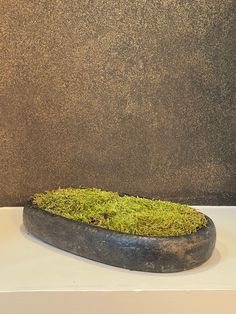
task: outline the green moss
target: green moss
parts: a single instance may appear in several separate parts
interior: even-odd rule
[[[120,197],[118,193],[103,191],[99,189],[67,188],[35,194],[33,203],[44,210],[57,214],[70,219],[82,221],[86,223],[116,231],[138,235],[155,236],[173,236],[189,234],[195,232],[207,224],[205,216],[189,206],[165,201],[156,200],[127,196]]]

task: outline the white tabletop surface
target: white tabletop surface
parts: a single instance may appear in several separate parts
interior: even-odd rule
[[[216,225],[217,233],[217,241],[215,250],[212,257],[204,264],[195,269],[179,273],[167,274],[149,273],[130,271],[114,267],[91,261],[57,249],[38,240],[26,232],[22,223],[22,207],[5,207],[0,208],[0,292],[6,292],[49,291],[164,291],[173,290],[177,291],[230,290],[236,291],[236,207],[230,206],[225,207],[213,206],[194,206],[211,217]]]

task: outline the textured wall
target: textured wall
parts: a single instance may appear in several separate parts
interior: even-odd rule
[[[235,131],[233,127],[236,99],[236,0],[134,0],[66,1],[54,0],[28,1],[4,0],[0,2],[1,40],[1,50],[0,69],[1,73],[0,134],[0,205],[20,204],[34,192],[61,186],[84,185],[133,194],[206,204],[232,203],[235,199]]]

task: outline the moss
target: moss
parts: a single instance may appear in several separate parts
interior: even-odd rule
[[[67,218],[80,221],[111,230],[138,235],[155,236],[173,236],[190,234],[198,230],[207,224],[207,220],[203,214],[188,206],[166,201],[154,200],[130,196],[119,196],[118,193],[103,191],[99,189],[71,188],[60,189],[43,193],[36,193],[32,202],[39,207],[45,210]]]

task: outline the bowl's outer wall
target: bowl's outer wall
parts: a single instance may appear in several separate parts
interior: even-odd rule
[[[35,192],[53,189],[59,186],[81,185],[148,197],[162,198],[196,204],[234,204],[236,190],[234,149],[235,139],[233,123],[236,98],[236,0],[230,0],[147,0],[121,0],[89,1],[85,0],[55,1],[51,0],[37,1],[22,0],[18,1],[0,1],[1,38],[0,73],[1,96],[0,113],[0,206],[23,204]]]
[[[208,216],[208,226],[191,235],[176,237],[168,237],[164,238],[158,237],[150,237],[136,236],[113,232],[101,228],[97,228],[83,223],[74,221],[52,214],[33,206],[28,203],[25,207],[23,213],[23,221],[26,228],[29,232],[38,238],[56,247],[86,258],[107,264],[133,270],[152,272],[177,272],[193,268],[205,262],[211,255],[215,246],[216,236],[216,232],[214,224]]]

